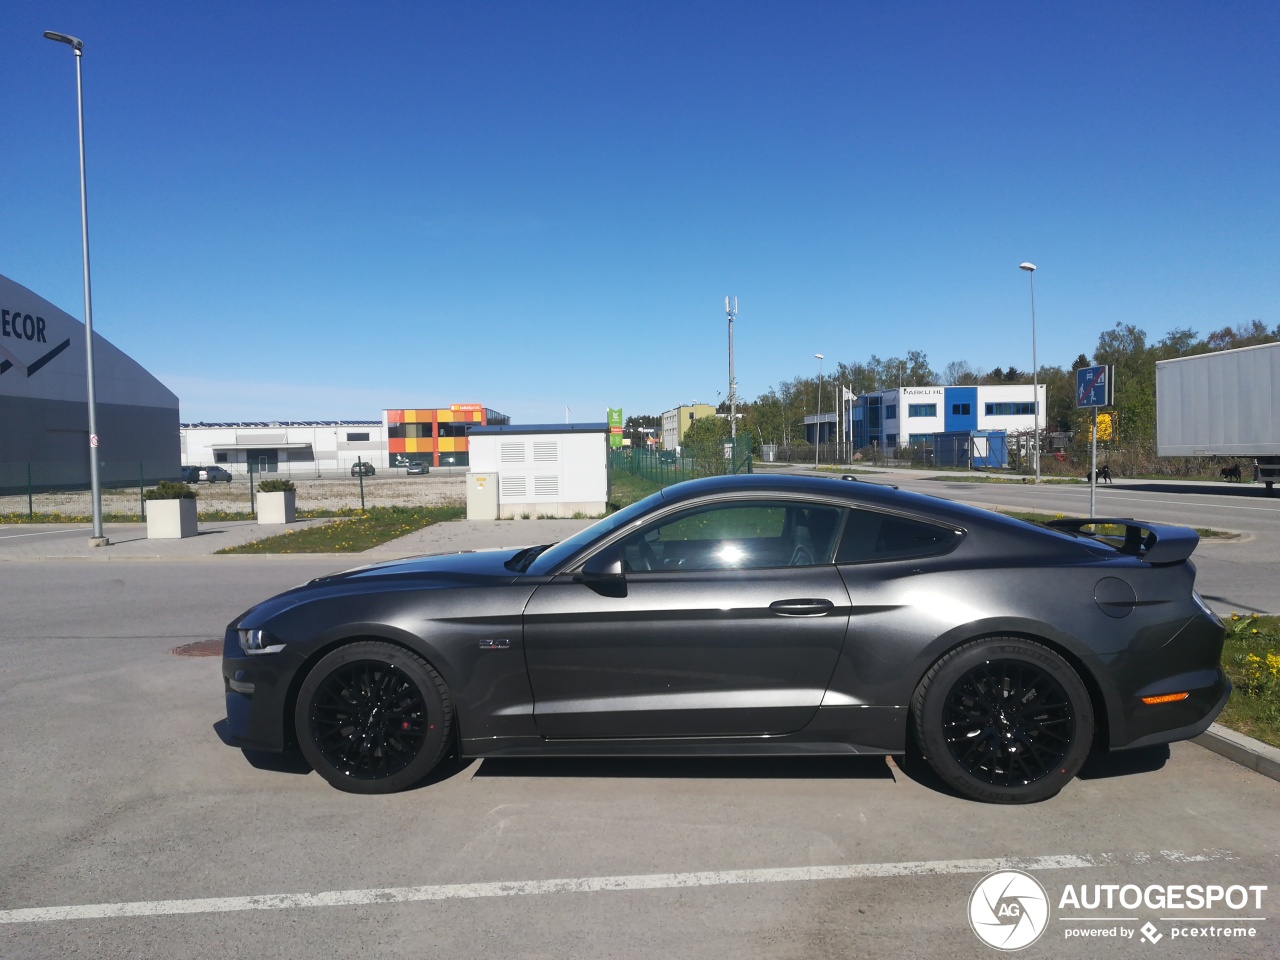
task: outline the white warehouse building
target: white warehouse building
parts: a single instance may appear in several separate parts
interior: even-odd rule
[[[343,421],[307,421],[192,423],[180,424],[181,461],[184,466],[219,465],[237,476],[246,476],[251,463],[255,474],[280,474],[286,476],[319,476],[325,473],[346,472],[358,459],[382,469],[388,466],[387,429],[382,420],[347,420]]]

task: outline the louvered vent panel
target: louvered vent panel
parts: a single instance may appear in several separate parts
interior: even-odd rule
[[[559,476],[551,475],[553,476],[534,476],[534,495],[537,497],[555,497],[559,495]]]
[[[525,461],[525,444],[522,442],[505,442],[500,444],[500,461],[504,463],[520,463]]]
[[[535,462],[558,462],[559,456],[558,443],[555,441],[542,441],[533,443],[533,458]]]
[[[525,499],[527,490],[527,478],[523,476],[512,476],[502,475],[500,479],[500,496],[503,500],[518,501]]]

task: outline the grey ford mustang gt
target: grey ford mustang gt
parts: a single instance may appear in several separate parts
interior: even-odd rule
[[[1044,527],[935,498],[850,479],[752,475],[688,481],[647,497],[555,545],[404,559],[326,576],[267,600],[229,623],[224,645],[225,742],[250,750],[299,750],[315,770],[340,790],[387,793],[420,783],[452,750],[465,757],[891,754],[918,749],[949,786],[972,799],[1015,804],[1050,798],[1074,777],[1091,750],[1114,750],[1187,739],[1206,729],[1231,691],[1220,665],[1224,626],[1194,592],[1194,530],[1127,520],[1060,521]]]

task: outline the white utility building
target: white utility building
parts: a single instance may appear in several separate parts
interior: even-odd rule
[[[497,425],[471,427],[468,436],[470,447],[470,471],[468,475],[468,519],[504,519],[545,516],[570,517],[576,514],[601,515],[607,510],[608,488],[608,423]]]

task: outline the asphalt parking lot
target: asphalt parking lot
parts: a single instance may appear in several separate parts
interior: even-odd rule
[[[1001,809],[957,799],[912,765],[871,757],[785,760],[490,761],[454,766],[430,786],[391,797],[362,798],[339,793],[298,765],[261,763],[221,744],[211,727],[223,714],[219,660],[173,654],[174,647],[219,637],[226,622],[264,596],[361,558],[193,557],[179,561],[65,559],[4,561],[5,615],[0,630],[0,957],[718,957],[988,957],[998,955],[970,929],[969,900],[977,882],[997,868],[1020,867],[1041,883],[1053,908],[1047,930],[1024,957],[1273,957],[1280,953],[1280,786],[1190,743],[1123,755],[1093,765],[1057,799],[1039,805]],[[1169,886],[1264,887],[1244,909],[1113,905],[1113,910],[1059,908],[1068,885],[1163,890]],[[1257,563],[1274,563],[1266,530],[1252,534]],[[1214,563],[1248,565],[1226,553]],[[1254,934],[1224,938],[1221,927]],[[1264,600],[1266,585],[1244,586]]]

